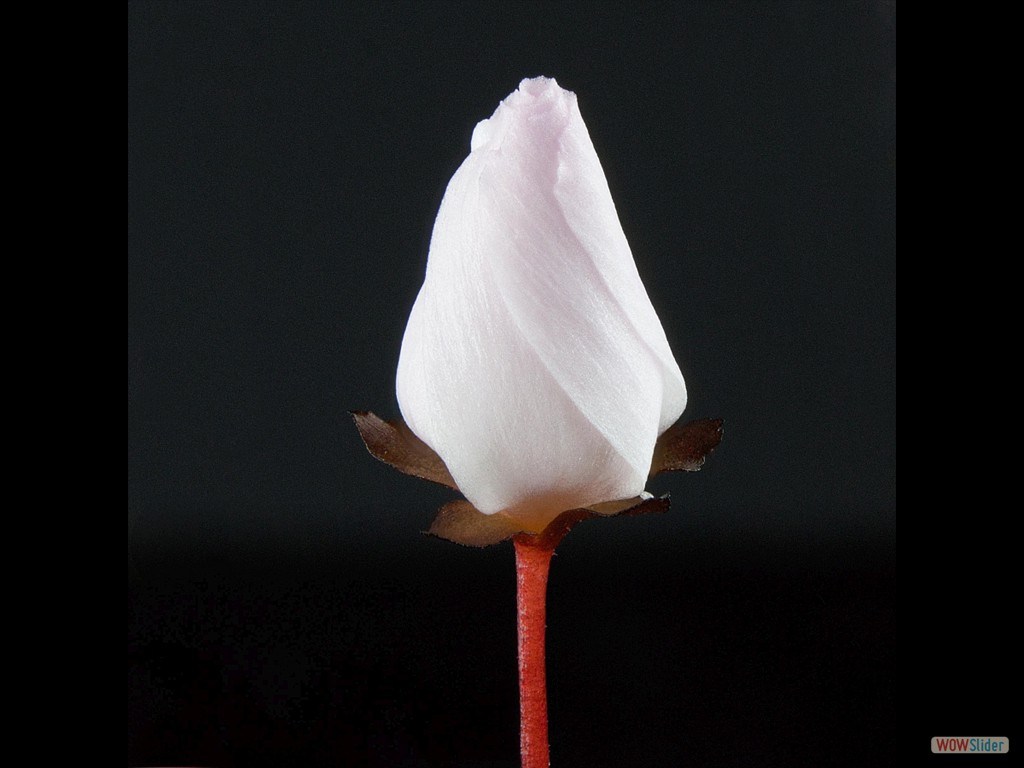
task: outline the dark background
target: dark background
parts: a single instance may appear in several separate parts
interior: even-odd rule
[[[397,416],[393,378],[406,317],[421,282],[432,223],[447,181],[467,153],[472,130],[525,76],[549,75],[576,92],[642,275],[688,383],[688,417],[719,416],[727,422],[725,442],[702,473],[659,477],[650,490],[673,493],[674,508],[666,516],[587,522],[565,539],[552,569],[548,641],[553,765],[882,765],[908,731],[895,720],[895,274],[896,72],[895,3],[133,3],[128,5],[128,535],[128,764],[515,766],[518,739],[512,546],[469,550],[420,534],[450,492],[395,473],[366,454],[346,412],[357,408]],[[923,752],[929,736],[968,728],[963,717],[926,723]]]

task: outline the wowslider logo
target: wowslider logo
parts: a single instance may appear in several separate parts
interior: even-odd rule
[[[932,737],[931,742],[931,753],[993,754],[1007,753],[1009,749],[1008,737]]]

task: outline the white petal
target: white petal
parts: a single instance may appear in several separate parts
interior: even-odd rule
[[[569,508],[642,493],[657,435],[678,418],[686,402],[683,378],[638,275],[599,162],[572,94],[549,79],[526,80],[474,133],[471,154],[451,179],[435,224],[425,282],[411,314],[402,347],[397,383],[399,403],[408,425],[443,458],[466,497],[484,513],[507,511],[537,520]]]

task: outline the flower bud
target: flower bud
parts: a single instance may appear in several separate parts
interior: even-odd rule
[[[687,403],[684,381],[636,268],[598,158],[572,92],[563,90],[552,78],[525,79],[473,133],[471,152],[449,182],[434,226],[424,283],[413,307],[403,340],[397,375],[398,402],[408,427],[443,459],[463,495],[483,514],[504,512],[539,530],[563,510],[637,496],[644,490],[657,437],[676,421]]]

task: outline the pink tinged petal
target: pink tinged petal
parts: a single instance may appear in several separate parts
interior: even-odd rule
[[[658,319],[638,275],[601,168],[572,93],[561,90],[553,80],[526,80],[473,135],[473,151],[451,180],[435,224],[425,282],[412,311],[402,347],[397,380],[398,401],[409,427],[443,458],[458,486],[477,509],[487,514],[502,512],[547,521],[562,510],[637,495],[644,489],[656,437],[677,419],[686,403],[685,386]]]

